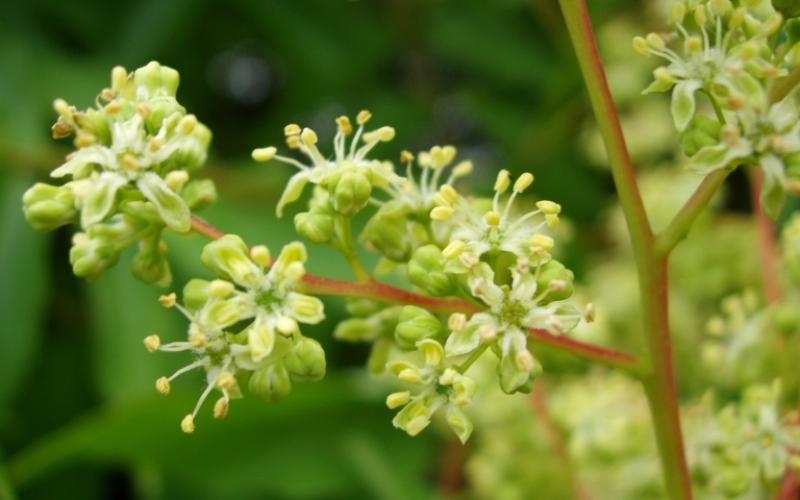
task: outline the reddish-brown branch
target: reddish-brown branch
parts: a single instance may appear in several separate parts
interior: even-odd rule
[[[761,271],[765,295],[769,305],[779,302],[783,295],[782,286],[780,282],[779,263],[779,254],[777,242],[777,234],[774,222],[766,215],[760,201],[760,195],[763,184],[763,172],[760,168],[756,167],[751,169],[751,186],[752,202],[757,226]]]
[[[474,305],[464,300],[455,298],[438,298],[421,295],[373,280],[365,283],[354,282],[323,277],[307,273],[303,278],[304,289],[312,294],[374,299],[388,303],[413,305],[444,314],[456,312],[472,313],[478,310]],[[544,330],[530,329],[529,334],[534,343],[560,350],[591,361],[637,373],[643,370],[637,357],[631,354],[561,336],[555,335]],[[194,231],[210,239],[216,239],[224,235],[224,232],[197,217],[193,217],[192,226]]]

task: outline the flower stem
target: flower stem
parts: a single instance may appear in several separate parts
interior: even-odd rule
[[[656,254],[665,256],[669,254],[679,242],[685,238],[697,218],[708,205],[715,194],[733,169],[728,167],[714,171],[706,176],[696,190],[663,232],[656,237]]]
[[[335,237],[335,241],[334,248],[340,251],[347,261],[354,273],[358,281],[364,283],[372,280],[370,273],[365,267],[358,256],[353,240],[352,231],[352,223],[351,218],[343,215],[338,215],[334,217]]]
[[[415,305],[436,312],[445,314],[454,312],[473,313],[478,311],[477,307],[463,299],[453,298],[438,298],[421,295],[388,285],[375,280],[361,283],[333,279],[310,274],[305,274],[302,281],[303,291],[313,294],[357,298],[367,298],[395,304]],[[636,374],[645,373],[641,361],[632,354],[555,335],[543,330],[531,329],[528,334],[534,344],[550,348],[610,367]],[[212,240],[222,237],[225,233],[197,217],[193,217],[192,225],[195,232]]]
[[[667,494],[674,500],[689,500],[693,499],[691,478],[688,471],[681,430],[677,387],[673,368],[672,351],[668,317],[668,297],[667,258],[656,251],[655,239],[644,208],[635,177],[634,168],[627,149],[618,115],[608,85],[594,35],[591,21],[585,0],[559,0],[566,23],[588,91],[593,110],[607,150],[612,173],[631,238],[638,273],[643,323],[648,349],[651,372],[642,378],[648,399],[659,449]]]

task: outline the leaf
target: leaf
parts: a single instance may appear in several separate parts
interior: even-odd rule
[[[148,463],[161,470],[164,474],[189,486],[203,498],[225,498],[286,497],[363,498],[364,471],[352,466],[354,462],[363,462],[363,457],[354,457],[353,434],[370,441],[370,448],[392,452],[379,454],[384,462],[381,466],[370,460],[371,467],[385,468],[393,474],[395,483],[408,488],[406,498],[433,498],[425,482],[425,472],[433,458],[430,439],[424,436],[413,439],[391,428],[389,412],[378,402],[365,400],[357,388],[359,382],[340,376],[327,378],[324,382],[299,385],[286,400],[276,403],[266,403],[250,397],[235,402],[226,421],[211,421],[209,409],[201,413],[195,433],[187,436],[179,431],[179,419],[194,405],[195,395],[174,394],[166,398],[156,397],[109,407],[79,420],[14,457],[7,465],[20,485],[71,464],[79,463],[116,464]]]
[[[764,174],[764,179],[761,192],[760,201],[764,212],[772,219],[777,219],[786,201],[786,178],[782,161],[777,157],[773,155],[767,155],[762,158],[760,163]]]
[[[3,278],[0,282],[0,315],[3,319],[4,326],[0,335],[0,407],[4,409],[20,385],[33,356],[39,346],[45,314],[49,269],[47,254],[50,238],[34,231],[25,221],[21,208],[21,195],[32,181],[24,177],[4,177],[0,189],[0,267],[3,271]]]
[[[695,92],[702,86],[701,82],[694,80],[684,80],[676,84],[673,90],[671,104],[671,111],[676,129],[680,132],[685,130],[693,117],[696,109]]]

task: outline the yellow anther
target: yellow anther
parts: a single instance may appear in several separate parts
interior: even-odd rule
[[[130,171],[134,171],[138,169],[140,165],[138,160],[133,154],[127,153],[121,159],[122,166],[126,169]]]
[[[213,414],[214,418],[218,419],[222,419],[226,417],[229,411],[229,403],[227,399],[223,397],[217,400],[214,405]]]
[[[369,121],[371,119],[372,115],[369,111],[365,110],[362,110],[357,114],[356,121],[358,125],[363,125]]]
[[[228,390],[233,389],[237,385],[237,381],[234,375],[231,372],[225,371],[218,376],[216,384],[219,388]]]
[[[137,106],[137,114],[139,114],[142,118],[146,119],[152,114],[152,110],[150,107],[143,103],[142,103]]]
[[[145,337],[144,341],[144,345],[149,352],[153,352],[157,351],[161,344],[160,337],[156,334]]]
[[[596,315],[596,309],[593,303],[588,303],[585,308],[583,316],[585,321],[588,323],[594,322]]]
[[[559,214],[561,210],[561,206],[554,202],[547,200],[541,200],[536,203],[537,208],[539,208],[543,213],[548,214]]]
[[[294,123],[290,124],[289,124],[284,127],[284,132],[285,136],[290,137],[288,136],[298,135],[301,133],[301,129],[299,125]]]
[[[498,173],[494,187],[494,191],[500,193],[504,193],[509,188],[510,184],[510,175],[507,170],[503,169]]]
[[[515,362],[517,366],[520,370],[528,372],[532,371],[535,365],[535,361],[533,357],[529,351],[525,350],[521,350],[515,354]]]
[[[663,66],[656,68],[653,72],[654,79],[662,83],[671,83],[675,81],[674,77],[667,67]]]
[[[449,316],[448,321],[448,327],[451,331],[456,332],[462,330],[466,326],[467,320],[466,315],[462,313],[454,313]]]
[[[301,143],[299,135],[290,135],[292,136],[287,136],[286,141],[287,146],[291,149],[297,149],[299,148]]]
[[[466,245],[463,241],[459,240],[452,240],[442,251],[442,256],[446,259],[452,259],[456,257],[461,254],[464,249]]]
[[[77,133],[75,138],[74,143],[76,147],[81,148],[92,146],[96,143],[96,138],[93,134],[86,132],[81,131]]]
[[[494,211],[488,211],[484,216],[484,221],[491,226],[496,227],[500,225],[501,220],[501,216],[498,212]]]
[[[729,13],[733,8],[730,0],[712,0],[709,2],[709,6],[712,13],[717,16],[723,16]]]
[[[519,177],[514,184],[513,191],[520,193],[524,191],[532,184],[534,180],[534,176],[530,173],[526,172]]]
[[[399,380],[405,382],[414,384],[418,384],[422,382],[422,378],[420,373],[417,369],[411,368],[405,368],[399,372],[397,376]]]
[[[474,168],[472,162],[468,160],[465,160],[456,165],[453,170],[453,174],[454,178],[459,178],[471,174]]]
[[[430,218],[433,220],[442,221],[449,220],[454,215],[454,211],[451,207],[443,206],[437,206],[432,209],[430,213]]]
[[[117,113],[121,110],[121,106],[119,102],[120,101],[115,100],[110,102],[103,108],[105,112],[112,115]]]
[[[158,299],[160,304],[164,307],[169,308],[176,306],[177,299],[176,295],[173,291],[173,293],[162,295]]]
[[[548,227],[553,228],[559,225],[560,221],[560,220],[557,214],[546,214],[545,217],[545,221]]]
[[[386,406],[390,409],[394,409],[403,406],[409,402],[410,398],[410,391],[403,391],[389,394],[386,399]]]
[[[152,137],[148,142],[148,148],[150,152],[154,153],[160,150],[163,144],[163,143],[161,139],[157,137]]]
[[[698,26],[702,27],[706,25],[708,20],[706,10],[706,6],[703,4],[697,6],[694,10],[694,19]]]
[[[301,133],[301,139],[304,144],[309,147],[314,146],[318,142],[318,138],[316,133],[312,129],[308,128],[304,128]]]
[[[165,182],[172,190],[177,192],[180,191],[189,179],[189,174],[184,170],[175,170],[168,173],[165,177]]]
[[[254,160],[260,162],[266,162],[270,160],[274,157],[278,150],[274,147],[270,146],[271,147],[258,148],[253,150],[251,155]]]
[[[664,39],[659,35],[655,33],[649,33],[646,37],[646,41],[651,48],[657,51],[663,51],[666,47]]]
[[[58,98],[53,101],[53,107],[56,112],[66,120],[72,120],[72,108],[64,99]]]
[[[171,389],[171,385],[169,379],[162,376],[156,380],[155,386],[158,392],[163,395],[168,395]]]
[[[451,368],[446,368],[442,374],[439,378],[439,385],[452,385],[458,377],[459,373],[455,370]]]
[[[696,36],[692,36],[687,39],[685,43],[685,47],[688,52],[699,52],[703,50],[703,42],[701,38]]]
[[[128,78],[128,74],[126,69],[121,66],[116,66],[112,69],[111,76],[111,81],[112,89],[117,92],[123,88],[127,82]]]
[[[633,47],[636,52],[642,55],[646,56],[650,55],[650,48],[647,42],[644,38],[640,36],[636,36],[633,40]]]
[[[414,155],[410,152],[406,150],[403,150],[400,155],[400,159],[401,163],[409,163],[414,161]]]
[[[207,335],[202,332],[196,331],[191,333],[188,337],[188,341],[193,347],[197,349],[201,349],[206,346],[208,339]]]
[[[532,253],[536,253],[547,252],[551,250],[554,246],[554,240],[550,237],[546,235],[540,234],[534,234],[531,239],[530,245]]]
[[[336,121],[338,130],[345,135],[351,134],[353,130],[352,125],[348,116],[343,115],[337,118]]]
[[[262,245],[255,245],[250,250],[250,255],[254,262],[263,267],[268,267],[271,263],[271,255],[269,250],[266,246]]]
[[[446,185],[441,186],[439,193],[444,201],[451,205],[457,202],[459,198],[457,191],[450,185],[444,184]]]
[[[181,430],[185,433],[190,434],[194,432],[195,428],[194,418],[192,414],[187,414],[183,419],[180,424]]]

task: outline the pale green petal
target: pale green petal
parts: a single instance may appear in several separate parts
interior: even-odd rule
[[[715,170],[726,167],[733,164],[737,160],[741,160],[748,157],[752,154],[752,148],[749,142],[741,138],[737,146],[731,146],[724,142],[702,148],[696,154],[690,158],[688,166],[689,169],[702,174],[707,174]]]
[[[695,92],[702,86],[700,81],[695,80],[685,80],[676,84],[672,92],[671,111],[675,126],[681,132],[685,130],[693,117],[696,109]]]
[[[188,232],[191,228],[191,213],[187,204],[180,196],[170,189],[163,179],[156,174],[151,172],[145,172],[137,182],[138,188],[147,199],[154,204],[165,224],[172,229],[178,232]]]
[[[302,323],[311,324],[317,324],[325,318],[324,311],[324,306],[321,300],[316,297],[294,292],[290,292],[286,298],[286,305],[293,318]]]
[[[75,152],[69,160],[51,172],[51,177],[58,178],[68,175],[72,175],[78,178],[85,177],[89,172],[84,168],[92,164],[111,169],[116,168],[116,157],[110,149],[100,146],[94,146],[92,147],[82,148]]]
[[[445,350],[448,357],[459,356],[474,351],[480,345],[481,339],[478,332],[479,328],[476,326],[468,326],[457,332],[452,332],[448,337],[445,344]]]
[[[93,182],[91,190],[83,201],[81,213],[81,224],[83,228],[87,228],[92,225],[102,221],[112,212],[115,206],[118,190],[128,183],[128,180],[117,174],[110,172],[104,172]]]
[[[461,409],[454,405],[449,405],[446,412],[446,419],[451,429],[455,432],[462,444],[465,444],[473,430],[473,424],[469,418]]]
[[[277,205],[276,210],[277,216],[281,217],[283,213],[283,208],[284,206],[297,200],[302,194],[304,188],[308,181],[308,174],[304,171],[298,173],[291,177]]]

